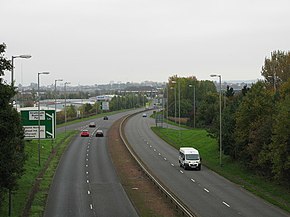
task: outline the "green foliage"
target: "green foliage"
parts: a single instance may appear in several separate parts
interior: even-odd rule
[[[254,169],[258,166],[258,156],[262,149],[264,144],[268,144],[271,139],[271,115],[273,111],[273,105],[270,93],[264,88],[264,84],[261,82],[254,84],[251,89],[243,99],[237,110],[235,114],[236,120],[236,130],[235,128],[236,143],[237,157],[241,160],[248,166]]]
[[[0,76],[3,76],[6,69],[7,70],[11,70],[12,68],[11,62],[8,60],[7,59],[4,55],[6,47],[7,46],[3,43],[1,44],[0,45]],[[0,78],[0,83],[2,83],[2,78]]]
[[[289,132],[290,126],[290,95],[287,95],[284,99],[279,102],[277,106],[277,111],[274,115],[273,134],[273,141],[270,147],[270,151],[271,155],[270,155],[273,165],[272,169],[276,179],[286,181],[286,182],[290,180],[290,130]],[[287,85],[290,85],[290,80],[289,80]]]
[[[0,207],[3,200],[3,194],[9,190],[13,191],[13,190],[17,189],[17,181],[21,176],[24,172],[23,167],[26,157],[24,152],[24,148],[23,131],[20,117],[17,111],[13,108],[11,103],[13,98],[16,93],[14,88],[9,85],[3,84],[1,79],[0,82],[0,133],[1,137],[0,144]],[[6,48],[5,44],[0,44],[0,75],[3,75],[5,69],[6,70],[11,69],[10,62],[4,58],[5,47]]]
[[[262,73],[261,71],[262,76],[266,79],[267,85],[268,83],[270,87],[274,88],[274,86],[279,87],[282,83],[287,81],[290,77],[290,52],[286,52],[280,51],[278,50],[271,53],[271,58],[265,58],[264,66],[262,68]]]

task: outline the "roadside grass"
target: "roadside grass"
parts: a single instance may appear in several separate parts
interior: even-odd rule
[[[233,160],[227,156],[222,156],[222,167],[220,166],[220,162],[218,146],[216,139],[209,137],[205,129],[190,129],[178,130],[166,128],[152,127],[152,130],[165,141],[177,149],[183,146],[189,146],[198,149],[202,158],[203,164],[212,170],[253,193],[258,196],[277,206],[278,206],[286,211],[290,212],[290,190],[289,185],[284,186],[266,179],[265,178],[255,174],[247,169],[241,164]]]
[[[34,209],[31,210],[32,216],[42,216],[42,212],[44,208],[45,204],[46,196],[56,167],[62,153],[72,137],[76,132],[72,131],[68,131],[65,136],[65,133],[58,134],[56,138],[55,143],[49,140],[41,140],[40,163],[39,167],[38,160],[38,140],[26,141],[25,144],[25,151],[27,155],[27,160],[24,165],[25,171],[24,175],[18,180],[19,188],[12,194],[12,210],[11,217],[17,217],[22,216],[23,211],[26,204],[29,198],[30,192],[36,181],[38,176],[45,167],[47,161],[53,150],[57,152],[57,158],[54,158],[41,181],[40,189],[44,188],[47,190],[38,193],[33,201],[33,204]],[[8,216],[8,194],[4,203],[0,211],[0,216]],[[41,206],[34,205],[40,203]]]

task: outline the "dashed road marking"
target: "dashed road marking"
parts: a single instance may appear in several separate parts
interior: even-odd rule
[[[193,182],[195,182],[195,180],[193,179],[190,180]]]
[[[209,190],[205,188],[204,187],[204,192],[205,190],[208,194],[209,192]]]
[[[93,207],[91,203],[90,205],[90,209],[93,209]]]
[[[89,183],[89,180],[87,180],[87,183]]]
[[[86,164],[86,167],[88,167],[88,164]]]
[[[223,201],[223,204],[227,206],[228,207],[230,207],[230,205]]]
[[[88,195],[90,195],[90,191],[88,191]]]
[[[184,173],[181,169],[180,172],[181,173],[183,174]]]
[[[173,162],[172,164],[171,162],[171,166],[174,166]]]
[[[168,158],[164,158],[165,162],[167,159]]]

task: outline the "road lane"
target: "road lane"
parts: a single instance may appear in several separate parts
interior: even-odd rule
[[[89,120],[84,123],[79,123],[72,126],[68,126],[67,129],[80,129],[87,128],[93,136],[89,137],[83,137],[77,136],[68,147],[66,151],[63,155],[56,171],[53,182],[50,188],[44,215],[46,217],[71,217],[84,216],[89,217],[126,216],[139,216],[131,203],[118,179],[111,161],[107,148],[107,140],[106,135],[107,131],[114,121],[129,113],[132,113],[132,111],[121,114],[111,115],[108,120],[99,119],[95,119],[97,126],[96,128],[88,128]],[[96,129],[103,129],[105,137],[95,137],[95,133]],[[59,131],[64,131],[62,127]]]
[[[134,150],[156,176],[195,213],[199,216],[266,216],[270,217],[275,216],[289,216],[287,213],[276,207],[255,196],[236,185],[232,183],[203,166],[201,171],[186,171],[178,166],[178,151],[167,144],[153,133],[149,127],[155,124],[153,119],[149,118],[144,118],[140,115],[136,115],[129,120],[125,128],[126,137]]]

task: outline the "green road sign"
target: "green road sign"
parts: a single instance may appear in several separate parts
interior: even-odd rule
[[[21,111],[21,115],[22,123],[24,130],[24,139],[30,140],[34,139],[38,139],[39,133],[38,135],[39,126],[40,126],[40,139],[54,139],[55,137],[55,128],[56,124],[55,119],[55,110],[41,110],[39,111],[40,117],[40,125],[38,126],[38,110],[30,110],[26,111]]]

